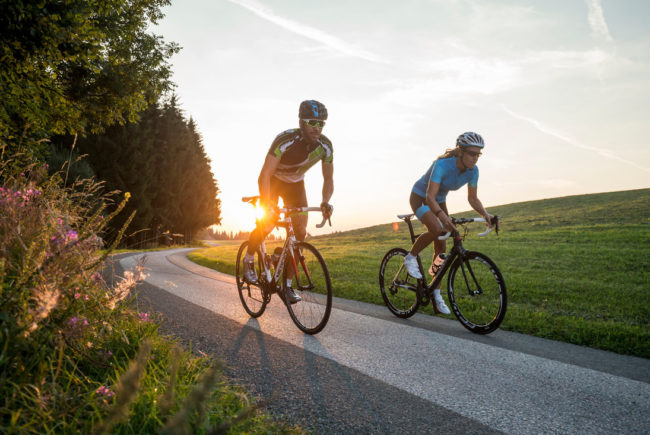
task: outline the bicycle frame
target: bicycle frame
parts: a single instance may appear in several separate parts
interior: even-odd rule
[[[264,274],[271,292],[278,287],[287,256],[288,251],[292,261],[294,276],[298,277],[298,267],[294,253],[294,248],[298,241],[297,240],[293,229],[291,217],[286,215],[291,213],[298,212],[321,211],[319,207],[299,207],[297,208],[282,208],[278,210],[281,213],[285,213],[285,217],[276,222],[276,226],[285,228],[287,234],[278,263],[276,267],[275,274],[271,276],[270,268],[268,262],[269,254],[268,256],[264,240],[260,245],[263,261]],[[313,286],[309,271],[302,258],[299,261],[309,281],[309,286]],[[320,229],[330,218],[323,218],[322,223],[315,225]],[[252,204],[251,200],[254,200],[258,197],[250,197],[241,199]]]
[[[281,276],[288,253],[291,257],[293,267],[295,276],[297,276],[297,267],[296,260],[293,254],[295,245],[297,241],[291,222],[291,217],[286,217],[278,222],[278,226],[284,227],[287,232],[287,236],[283,245],[282,251],[276,267],[275,273],[272,277],[269,266],[267,263],[268,255],[264,241],[260,244],[260,248],[264,260],[263,262],[264,272],[268,283],[271,287],[275,287],[280,282]],[[303,263],[302,265],[308,277],[309,275],[306,267]]]
[[[418,289],[426,291],[426,296],[430,297],[433,290],[439,287],[443,278],[450,267],[459,256],[462,259],[467,251],[462,244],[462,238],[459,232],[455,231],[452,234],[454,244],[449,254],[443,263],[438,269],[431,282],[427,285],[424,278],[418,280]],[[466,284],[468,280],[465,268],[466,266],[474,282],[479,289],[473,292],[479,295],[482,291],[469,264],[462,262],[461,267]],[[412,243],[414,243],[418,236],[414,232],[410,216],[403,219],[407,223]],[[417,255],[417,261],[421,270],[424,270],[420,255]]]

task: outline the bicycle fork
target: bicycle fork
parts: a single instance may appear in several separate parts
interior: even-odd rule
[[[469,295],[476,296],[482,294],[483,290],[476,277],[472,269],[469,261],[465,261],[465,257],[461,257],[461,269],[466,286]],[[475,285],[476,290],[472,290],[471,282],[468,278],[465,268],[466,266],[470,276]]]

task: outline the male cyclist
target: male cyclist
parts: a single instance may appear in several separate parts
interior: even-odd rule
[[[322,164],[323,183],[321,208],[323,216],[329,218],[334,210],[329,202],[334,190],[333,179],[333,150],[331,141],[321,133],[328,116],[327,108],[320,102],[313,100],[306,100],[299,105],[299,128],[289,129],[279,134],[273,142],[268,152],[258,180],[261,204],[265,211],[265,217],[251,233],[247,253],[244,259],[244,279],[252,283],[257,281],[254,262],[254,254],[258,247],[275,225],[277,218],[275,211],[279,197],[282,197],[285,207],[304,207],[308,205],[304,182],[304,176],[307,170],[321,160]],[[306,238],[307,212],[291,216],[296,238],[301,242]],[[291,280],[287,279],[287,291],[284,296],[288,302],[295,303],[302,299],[291,288]]]
[[[478,159],[485,144],[483,139],[479,134],[472,132],[467,132],[460,135],[457,139],[455,148],[447,149],[445,153],[437,158],[422,177],[414,184],[410,197],[410,204],[413,211],[423,224],[427,227],[428,231],[420,235],[404,259],[404,263],[410,275],[417,279],[422,278],[416,259],[417,255],[434,240],[434,255],[432,263],[439,254],[446,252],[446,240],[439,240],[438,236],[450,231],[457,230],[448,214],[446,203],[446,197],[449,191],[457,190],[467,183],[468,187],[468,201],[472,208],[485,218],[489,227],[493,216],[486,211],[477,195],[477,186],[479,171],[476,165]],[[440,294],[440,287],[434,290],[434,302],[436,311],[446,314],[451,313]],[[433,263],[429,273],[434,276],[436,271]]]

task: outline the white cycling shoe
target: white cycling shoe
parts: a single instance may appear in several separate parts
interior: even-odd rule
[[[450,310],[449,310],[441,296],[437,296],[434,298],[434,302],[435,310],[440,313],[445,314],[450,314]]]
[[[409,274],[413,277],[417,279],[421,279],[422,278],[422,274],[420,273],[416,257],[412,257],[412,258],[405,257],[404,260],[404,264]]]

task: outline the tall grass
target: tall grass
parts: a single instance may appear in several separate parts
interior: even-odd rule
[[[650,358],[650,188],[632,191],[574,196],[491,207],[489,211],[503,216],[502,233],[479,239],[475,234],[481,230],[481,223],[470,226],[464,245],[467,249],[483,252],[495,261],[503,273],[508,288],[508,313],[500,328],[572,343]],[[397,232],[391,224],[381,225],[312,238],[310,242],[317,246],[326,260],[332,279],[335,296],[383,305],[378,286],[378,272],[380,261],[388,249],[395,247],[409,248],[411,244],[406,226],[401,220]],[[190,253],[191,260],[233,274],[237,246],[222,246]],[[422,255],[424,264],[431,259],[432,251],[429,247]],[[416,233],[423,232],[423,227],[416,221]],[[451,212],[456,216],[472,216],[472,213],[457,213]],[[423,312],[433,314],[430,305]]]
[[[142,267],[127,272],[117,285],[109,288],[101,274],[105,260],[112,248],[100,252],[101,240],[98,236],[111,218],[121,211],[128,199],[128,194],[113,203],[109,196],[98,195],[100,186],[89,180],[76,182],[69,188],[62,187],[61,175],[49,178],[44,167],[36,164],[14,171],[15,161],[4,155],[0,170],[0,385],[0,433],[188,433],[298,431],[277,424],[255,410],[244,395],[224,379],[220,366],[206,358],[197,358],[158,333],[158,323],[155,314],[135,311],[131,302],[134,286],[144,277]]]

